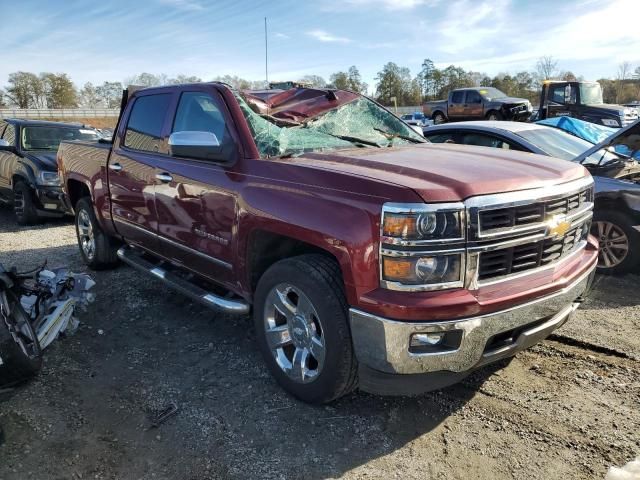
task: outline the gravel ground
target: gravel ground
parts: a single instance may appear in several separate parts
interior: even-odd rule
[[[284,393],[269,376],[256,349],[249,319],[219,316],[169,291],[159,283],[123,266],[113,271],[95,272],[97,300],[81,317],[82,325],[75,335],[57,341],[47,350],[42,374],[32,382],[0,398],[0,479],[210,479],[227,478],[304,479],[340,478],[537,479],[602,479],[609,466],[626,464],[640,453],[640,295],[640,275],[598,279],[596,290],[573,319],[552,338],[518,356],[508,365],[481,370],[457,386],[415,398],[386,398],[356,393],[325,407],[306,406]],[[67,265],[82,272],[73,227],[66,219],[31,228],[18,228],[7,209],[0,209],[0,262],[28,267],[48,257],[50,266]],[[178,413],[158,428],[151,428],[150,418],[173,401],[180,407]]]

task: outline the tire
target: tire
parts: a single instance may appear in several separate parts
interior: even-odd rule
[[[88,197],[84,197],[77,202],[75,209],[75,225],[79,249],[84,262],[90,268],[94,270],[101,270],[111,268],[117,265],[118,261],[117,252],[117,246],[114,239],[105,234],[102,230],[98,222],[94,212],[92,203]]]
[[[13,190],[14,198],[13,205],[17,223],[21,225],[33,225],[38,223],[39,219],[34,199],[34,191],[23,181],[17,181],[14,185]]]
[[[432,118],[434,122],[434,125],[442,124],[447,122],[447,120],[443,113],[439,112],[437,112],[433,114]]]
[[[15,296],[10,292],[0,292],[0,296],[5,295],[10,308],[11,314],[8,319],[0,313],[0,357],[3,361],[0,365],[0,387],[9,387],[27,380],[38,373],[42,364],[42,353],[35,333],[29,321],[28,316]],[[14,335],[18,335],[22,342],[22,346],[15,340]],[[13,333],[9,330],[8,322],[11,326]]]
[[[302,401],[315,404],[328,403],[352,391],[357,385],[357,363],[353,349],[347,315],[348,310],[340,268],[334,260],[323,255],[309,254],[279,261],[270,267],[261,278],[256,289],[253,315],[257,341],[268,368],[282,388]],[[280,341],[281,348],[274,347],[276,338]],[[304,368],[293,368],[300,363]],[[286,317],[281,311],[289,312]],[[321,340],[323,348],[318,348]],[[295,311],[288,308],[295,307]]]
[[[608,209],[594,211],[591,233],[598,238],[600,245],[598,260],[598,273],[607,274],[617,274],[629,272],[635,270],[640,263],[640,233],[632,227],[635,223],[632,218],[622,212]]]
[[[492,121],[500,121],[504,119],[503,115],[499,112],[494,110],[491,111],[486,114],[486,119]]]

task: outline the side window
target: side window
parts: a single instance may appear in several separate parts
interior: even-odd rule
[[[482,98],[478,91],[471,90],[466,92],[466,102],[464,103],[471,104],[481,104],[482,102]]]
[[[172,132],[195,131],[214,133],[222,145],[225,136],[226,128],[224,117],[217,104],[210,94],[199,92],[185,92],[181,95],[173,125]]]
[[[489,135],[477,133],[468,133],[463,136],[462,143],[468,145],[472,145],[496,148],[506,149],[510,149],[510,145],[499,138]]]
[[[171,94],[158,94],[138,97],[135,101],[127,125],[124,140],[124,145],[132,149],[151,152],[158,152],[167,153],[162,143],[162,129],[171,98]]]
[[[454,134],[452,133],[440,133],[436,134],[428,135],[424,136],[430,141],[434,143],[455,143]]]
[[[550,86],[549,98],[552,102],[561,104],[565,104],[565,85],[560,85],[556,86]]]
[[[453,92],[451,99],[451,103],[455,104],[459,104],[463,103],[463,101],[465,93],[464,91],[455,91],[457,92]]]
[[[12,145],[15,145],[15,136],[16,138],[15,126],[12,124],[7,124],[7,127],[4,132],[2,136],[2,138]]]

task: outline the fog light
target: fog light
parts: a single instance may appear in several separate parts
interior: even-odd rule
[[[427,333],[415,334],[411,337],[410,346],[411,347],[434,346],[440,344],[443,340],[445,336],[444,332],[440,333]]]

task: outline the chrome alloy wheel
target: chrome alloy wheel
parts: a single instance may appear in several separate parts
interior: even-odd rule
[[[267,296],[264,309],[264,324],[266,341],[277,364],[284,373],[292,380],[298,383],[309,383],[316,379],[322,369],[326,354],[324,333],[318,313],[308,297],[300,290],[291,284],[287,283],[281,283],[273,287]]]
[[[592,234],[598,238],[600,245],[598,261],[598,266],[602,268],[612,268],[618,266],[624,261],[628,254],[630,244],[629,239],[623,230],[618,226],[612,223],[604,221],[597,221],[593,223]]]
[[[92,260],[95,254],[95,240],[92,223],[88,213],[84,210],[81,209],[78,213],[77,228],[78,226],[78,234],[80,245],[87,259]]]

